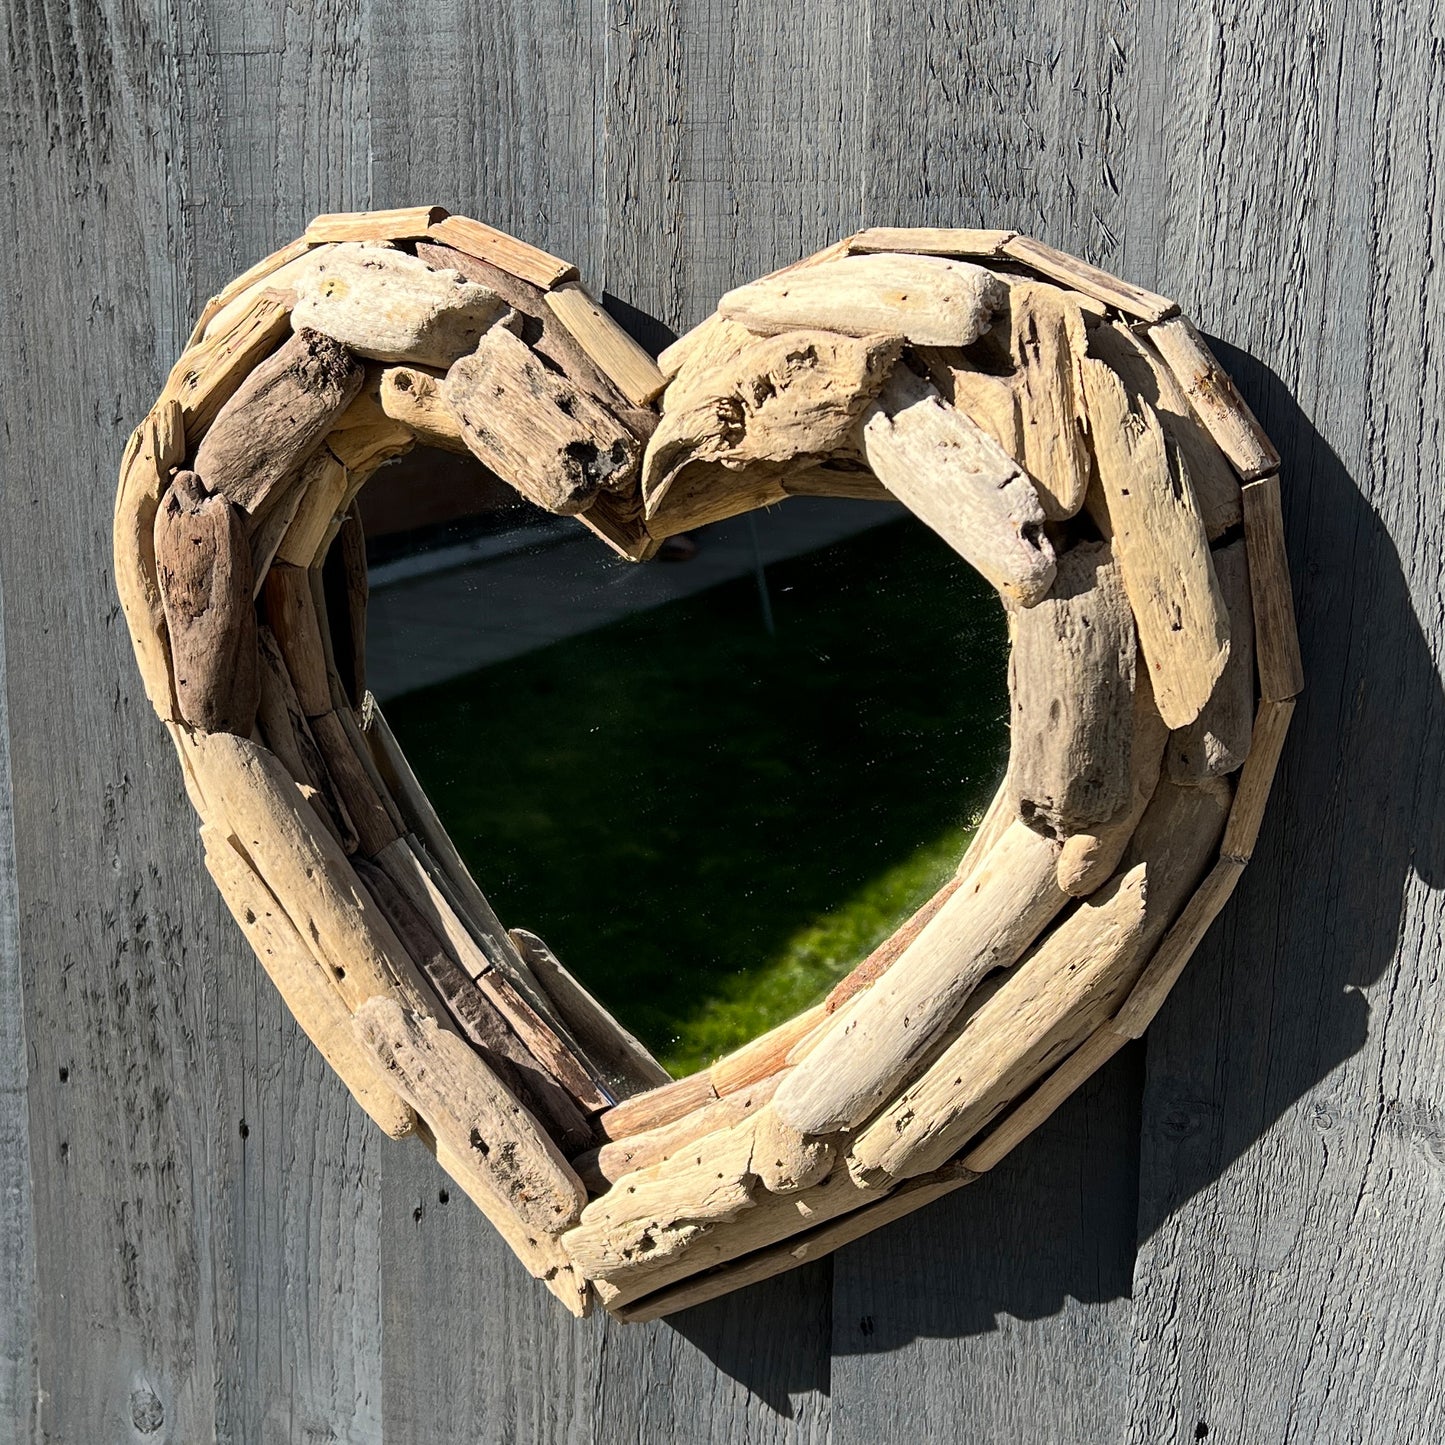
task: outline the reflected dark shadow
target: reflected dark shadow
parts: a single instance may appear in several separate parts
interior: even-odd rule
[[[1381,982],[1392,966],[1410,878],[1437,889],[1445,882],[1445,810],[1437,807],[1445,752],[1445,696],[1393,537],[1343,464],[1270,368],[1231,345],[1210,341],[1282,452],[1287,535],[1307,679],[1255,858],[1236,896],[1204,943],[1154,1029],[1168,1032],[1162,1056],[1147,1059],[1151,1111],[1141,1120],[1148,1040],[1124,1052],[994,1171],[977,1183],[833,1256],[833,1354],[839,1356],[889,1351],[917,1337],[954,1338],[994,1330],[1001,1316],[1031,1321],[1054,1316],[1071,1300],[1097,1304],[1129,1296],[1135,1251],[1181,1206],[1222,1176],[1287,1110],[1365,1044],[1371,1020],[1363,988]],[[710,1352],[719,1368],[739,1378],[759,1370],[757,1394],[773,1399],[779,1338],[763,1327],[745,1350],[730,1347],[722,1321],[769,1308],[762,1288],[690,1310],[663,1323]]]

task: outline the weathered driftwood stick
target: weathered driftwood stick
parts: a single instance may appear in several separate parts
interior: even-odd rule
[[[783,1067],[795,1046],[825,1019],[826,1011],[821,1003],[805,1010],[715,1061],[708,1071],[714,1090],[723,1097],[752,1086],[773,1075]]]
[[[718,301],[718,313],[764,335],[811,328],[856,336],[889,335],[930,346],[965,346],[976,340],[1007,301],[1006,286],[982,266],[930,256],[898,254],[859,254],[781,273],[729,291]]]
[[[304,713],[270,627],[258,628],[258,649],[261,683],[257,721],[263,743],[275,754],[345,853],[355,852],[358,844],[357,834],[345,806],[333,784],[309,722]]]
[[[408,829],[419,839],[419,856],[438,887],[446,894],[449,904],[488,959],[520,988],[531,1003],[556,1025],[562,1027],[552,1006],[455,848],[399,746],[374,698],[369,693],[363,711],[364,737],[387,794],[393,799]]]
[[[677,1119],[653,1129],[608,1142],[573,1161],[580,1174],[599,1183],[598,1193],[624,1176],[662,1162],[707,1136],[741,1123],[770,1101],[782,1076],[775,1074],[721,1098],[715,1099]]]
[[[1064,841],[1059,860],[1058,879],[1061,889],[1075,897],[1086,897],[1103,885],[1114,873],[1156,789],[1169,732],[1156,708],[1146,666],[1141,659],[1136,667],[1128,780],[1128,801],[1120,811],[1104,822],[1079,830]]]
[[[303,236],[309,242],[349,242],[411,239],[426,234],[429,227],[443,221],[449,213],[441,206],[417,206],[397,209],[322,214],[314,217]]]
[[[571,1261],[556,1237],[576,1217],[585,1199],[585,1190],[555,1146],[527,1110],[509,1096],[496,1075],[459,1036],[439,1029],[433,1020],[417,1019],[391,1000],[377,999],[359,1009],[353,1023],[359,1039],[373,1054],[386,1077],[426,1123],[435,1142],[438,1161],[479,1206],[535,1276],[550,1278],[567,1269]]]
[[[184,352],[171,370],[161,397],[177,401],[181,408],[188,440],[193,446],[203,435],[224,404],[263,358],[273,352],[290,328],[290,297],[275,295],[268,290],[257,295],[227,330],[218,330]]]
[[[216,417],[196,453],[194,468],[210,491],[221,494],[253,517],[260,517],[270,505],[277,504],[300,475],[302,467],[361,388],[365,370],[344,346],[317,331],[300,330],[249,374]]]
[[[540,938],[524,929],[508,930],[520,954],[591,1065],[598,1070],[620,1099],[670,1081],[670,1076],[635,1036],[621,1026],[561,963]]]
[[[1282,701],[1298,695],[1303,687],[1303,672],[1292,600],[1288,560],[1284,540],[1279,478],[1277,474],[1249,483],[1243,488],[1245,537],[1254,618],[1260,692],[1265,701]]]
[[[397,836],[406,835],[408,826],[372,757],[370,749],[354,714],[346,704],[344,697],[337,696],[334,689],[335,713],[350,743],[352,751],[366,775],[374,792],[384,806]]]
[[[1016,822],[1005,832],[980,868],[940,909],[907,950],[876,984],[836,1013],[810,1053],[788,1073],[773,1102],[782,1121],[803,1133],[821,1136],[858,1125],[904,1081],[989,972],[1015,963],[1067,901],[1055,880],[1058,845]]]
[[[992,1168],[1041,1125],[1101,1067],[1129,1041],[1106,1024],[1094,1031],[1017,1104],[986,1132],[962,1157],[963,1166],[980,1174]]]
[[[428,234],[431,239],[493,264],[545,290],[577,278],[576,266],[483,223],[464,217],[450,216],[429,226]]]
[[[1249,751],[1255,700],[1254,630],[1245,542],[1240,540],[1213,552],[1214,567],[1230,620],[1230,654],[1221,678],[1193,724],[1171,735],[1166,752],[1168,772],[1176,781],[1188,783],[1232,773],[1242,766]]]
[[[256,618],[252,600],[252,562],[241,514],[222,496],[207,496],[194,472],[178,472],[156,513],[154,544],[158,584],[166,620],[177,705],[183,720],[210,732],[251,733],[259,700]]]
[[[507,311],[504,303],[493,293],[453,273],[435,270],[420,259],[395,250],[355,243],[345,243],[315,251],[294,281],[296,300],[292,321],[295,329],[311,328],[328,335],[360,355],[384,362],[447,367],[474,348],[483,333]]]
[[[1204,426],[1243,479],[1250,482],[1278,469],[1280,457],[1230,378],[1219,364],[1198,331],[1186,317],[1176,316],[1149,328],[1148,336],[1172,370]]]
[[[366,366],[363,384],[353,401],[337,419],[325,439],[327,448],[352,474],[369,473],[384,461],[403,453],[414,444],[415,437],[410,427],[387,415],[381,404],[380,395],[381,378],[386,368],[382,364],[374,362]]]
[[[609,1107],[614,1102],[599,1086],[568,1045],[484,953],[407,842],[401,838],[379,852],[375,859],[429,926],[444,941],[454,957],[546,1071],[568,1091],[584,1111],[593,1112]]]
[[[349,471],[323,442],[303,467],[297,488],[301,498],[297,510],[278,546],[272,561],[309,569],[320,561],[336,516],[343,512],[354,489]],[[264,574],[257,578],[259,584],[264,582]]]
[[[1295,706],[1295,699],[1280,702],[1261,701],[1256,716],[1248,758],[1239,777],[1235,802],[1221,847],[1223,856],[1246,861],[1252,856]]]
[[[481,1051],[483,1058],[496,1071],[511,1093],[544,1124],[551,1138],[569,1155],[587,1147],[593,1137],[586,1117],[570,1094],[548,1073],[468,975],[449,946],[381,866],[372,862],[358,862],[356,869],[448,1011],[459,1032]]]
[[[342,803],[355,831],[358,847],[363,856],[371,858],[398,840],[398,831],[354,750],[338,712],[332,710],[307,719],[336,795]]]
[[[837,1151],[833,1142],[809,1136],[783,1121],[771,1103],[759,1110],[754,1121],[754,1141],[751,1169],[764,1189],[776,1195],[797,1193],[822,1181],[833,1166]]]
[[[546,293],[546,303],[602,373],[636,406],[646,406],[656,398],[667,382],[653,358],[596,302],[577,281],[563,282]]]
[[[667,1125],[717,1100],[718,1095],[707,1073],[702,1072],[634,1096],[603,1112],[596,1121],[607,1139],[622,1139]]]
[[[1009,296],[1011,354],[1016,373],[1023,451],[1019,459],[1035,484],[1047,516],[1054,520],[1073,517],[1084,504],[1092,465],[1086,442],[1087,425],[1080,365],[1087,351],[1083,313],[1055,287],[1038,283],[1014,286]]]
[[[857,423],[867,405],[878,393],[902,349],[897,339],[841,337],[818,331],[794,331],[754,342],[730,359],[713,367],[688,390],[680,406],[671,392],[665,400],[662,421],[647,446],[642,469],[642,487],[649,518],[661,509],[678,477],[692,463],[718,464],[776,482],[780,496],[787,494],[781,481],[789,464],[822,459],[850,447]]]
[[[604,407],[571,382],[548,369],[523,341],[499,326],[486,333],[476,350],[450,367],[442,391],[472,453],[528,499],[550,511],[567,515],[581,511],[602,490],[623,488],[635,476],[639,448],[635,437]]]
[[[1007,454],[1017,459],[1024,455],[1024,436],[1019,383],[1016,378],[996,376],[972,370],[959,363],[949,364],[945,358],[953,357],[962,358],[965,353],[948,351],[920,352],[917,356],[929,365],[929,375],[948,403],[966,415],[993,438]]]
[[[332,711],[332,698],[327,679],[326,655],[307,569],[277,562],[269,570],[262,590],[266,620],[275,636],[305,714],[314,717]]]
[[[809,496],[838,497],[881,502],[895,502],[894,497],[861,462],[855,467],[847,464],[843,458],[834,458],[830,462],[794,470],[790,468],[780,480],[786,496]]]
[[[346,1005],[284,911],[218,825],[207,822],[201,829],[207,869],[234,917],[295,1020],[367,1114],[389,1136],[397,1139],[413,1132],[416,1115],[391,1086],[369,1053],[357,1044]]]
[[[412,367],[388,367],[380,373],[379,403],[387,415],[410,429],[419,441],[429,446],[457,453],[465,453],[469,451],[457,420],[445,403],[442,387],[443,373]]]
[[[127,622],[141,678],[149,702],[164,722],[179,717],[174,697],[169,642],[157,575],[154,540],[155,520],[161,496],[168,485],[171,472],[184,459],[185,439],[179,402],[163,398],[130,437],[123,460],[113,520],[113,544],[116,590]]]
[[[332,647],[342,687],[353,710],[360,708],[366,692],[365,656],[366,614],[369,597],[369,585],[363,524],[359,505],[353,500],[322,566]]]
[[[1047,596],[1034,606],[1014,613],[1009,671],[1011,751],[1009,769],[1022,821],[1058,840],[1117,816],[1128,804],[1137,645],[1133,616],[1109,542],[1081,542],[1058,558],[1056,579]]]
[[[1164,938],[1125,1001],[1106,1028],[1122,1038],[1139,1038],[1155,1016],[1209,927],[1232,894],[1245,866],[1244,861],[1222,857],[1216,863]]]
[[[192,350],[206,335],[229,329],[229,322],[269,284],[285,289],[284,277],[287,267],[310,251],[314,244],[303,237],[268,255],[229,282],[206,303],[186,344],[186,350]],[[222,313],[230,313],[223,321]],[[243,307],[235,307],[240,301]]]
[[[1132,399],[1153,409],[1162,428],[1172,467],[1188,476],[1208,537],[1212,542],[1239,524],[1243,515],[1239,478],[1203,428],[1171,369],[1148,341],[1120,322],[1090,327],[1089,352],[1114,368]]]
[[[836,1220],[759,1249],[732,1262],[640,1298],[633,1303],[608,1309],[618,1319],[630,1323],[654,1320],[776,1276],[826,1255],[978,1178],[977,1174],[960,1164],[952,1164],[934,1174],[910,1180],[879,1201],[864,1206]]]
[[[1131,397],[1117,374],[1107,364],[1091,359],[1082,363],[1101,495],[1092,505],[1098,522],[1111,538],[1134,615],[1158,710],[1171,729],[1186,727],[1198,715],[1224,669],[1229,649],[1228,618],[1215,576],[1206,534],[1188,475],[1172,467],[1157,414],[1145,403]]]
[[[272,753],[246,739],[220,733],[185,736],[188,757],[204,793],[268,887],[330,977],[340,996],[353,1011],[372,997],[398,997],[405,956],[402,946],[331,835],[319,824],[298,787]]]
[[[970,1014],[936,1060],[852,1142],[848,1167],[868,1183],[907,1177],[939,1167],[1108,1017],[1135,981],[1147,956],[1196,885],[1215,853],[1229,803],[1229,787],[1218,779],[1201,788],[1182,788],[1165,780],[1161,785],[1113,882],[1081,904],[1033,950],[991,998]]]
[[[1017,235],[1003,244],[1003,253],[1065,286],[1075,289],[1123,312],[1149,322],[1157,322],[1179,311],[1175,302],[1126,282],[1084,261],[1031,238]]]
[[[865,457],[882,483],[1007,597],[1027,607],[1043,598],[1056,574],[1053,549],[1043,531],[1044,513],[1031,481],[989,435],[962,414],[944,404],[935,387],[901,364],[864,415],[859,441]]]
[[[1002,255],[1005,244],[1017,235],[1016,231],[991,229],[882,227],[871,227],[858,232],[847,241],[849,253],[884,252],[898,252],[961,257],[997,257]]]
[[[659,368],[670,384],[666,405],[680,405],[688,387],[689,379],[703,376],[715,366],[726,362],[758,338],[740,322],[731,320],[714,311],[693,329],[684,334],[661,352],[658,358]]]

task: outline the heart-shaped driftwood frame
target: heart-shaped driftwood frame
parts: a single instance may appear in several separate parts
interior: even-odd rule
[[[595,1298],[621,1319],[650,1319],[812,1259],[979,1176],[1149,1022],[1250,858],[1301,678],[1282,535],[1277,455],[1190,323],[1173,303],[1009,230],[870,230],[724,297],[715,314],[653,362],[580,287],[573,267],[478,222],[424,209],[320,217],[302,238],[240,276],[211,302],[124,459],[114,525],[117,584],[148,696],[175,740],[213,879],[296,1019],[382,1130],[421,1138],[535,1274],[577,1314]],[[353,499],[368,474],[416,440],[473,453],[535,503],[577,517],[623,555],[643,561],[667,535],[799,493],[898,498],[998,587],[1010,620],[1012,749],[1008,775],[954,879],[821,1003],[694,1076],[674,1083],[531,934],[504,929],[467,871],[364,686],[365,557]]]

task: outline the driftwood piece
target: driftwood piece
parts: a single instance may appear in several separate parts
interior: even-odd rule
[[[358,848],[364,857],[373,857],[398,839],[398,831],[353,747],[338,712],[331,710],[321,714],[309,716],[307,721],[323,760],[335,794],[339,798],[354,829]]]
[[[781,477],[788,466],[802,459],[820,459],[849,447],[859,417],[882,386],[902,347],[897,338],[871,337],[858,339],[814,331],[796,331],[757,341],[711,369],[688,388],[683,406],[675,405],[671,394],[665,400],[662,421],[647,445],[642,468],[642,487],[649,517],[661,508],[678,473],[691,463],[704,462]]]
[[[961,413],[945,405],[935,387],[901,364],[866,412],[861,427],[861,449],[882,484],[957,551],[1002,594],[1026,607],[1040,601],[1056,574],[1053,550],[1043,530],[1044,512],[1032,483],[992,437]]]
[[[218,414],[197,450],[193,467],[210,491],[220,494],[253,517],[260,515],[289,489],[336,419],[359,393],[365,370],[341,343],[316,331],[298,330],[282,347],[253,370]]]
[[[1083,507],[1092,466],[1085,436],[1087,427],[1080,365],[1088,347],[1082,312],[1053,285],[1025,284],[1012,288],[1009,297],[1011,355],[1016,371],[1016,388],[1023,445],[1022,455],[1015,453],[1037,488],[1046,515],[1054,520],[1072,517]]]
[[[373,997],[400,997],[405,955],[400,942],[330,834],[319,824],[297,785],[272,753],[247,739],[221,733],[186,736],[187,756],[208,802],[232,834],[352,1011]]]
[[[992,996],[968,1016],[932,1064],[851,1143],[849,1168],[865,1182],[904,1178],[939,1167],[1112,1014],[1138,976],[1146,957],[1178,912],[1214,856],[1229,804],[1229,786],[1218,780],[1203,788],[1182,788],[1164,780],[1139,827],[1119,873],[1107,887],[1085,901],[1044,938]]]
[[[635,438],[613,415],[574,384],[548,369],[522,341],[504,328],[494,328],[483,337],[477,349],[449,369],[442,392],[472,453],[531,501],[549,511],[569,516],[582,510],[603,489],[623,488],[636,474],[639,447]]]
[[[459,423],[445,402],[442,384],[445,374],[414,367],[389,367],[380,373],[379,402],[386,415],[409,428],[418,439],[426,445],[456,453],[465,453],[469,451]]]
[[[796,1193],[820,1182],[830,1170],[836,1156],[836,1148],[831,1141],[811,1137],[784,1122],[770,1103],[758,1112],[755,1122],[751,1169],[764,1189],[775,1195]]]
[[[259,702],[259,676],[251,556],[241,515],[225,497],[207,495],[194,471],[178,472],[156,513],[154,544],[159,591],[166,621],[177,705],[182,720],[207,731],[250,735]]]
[[[239,312],[270,284],[284,291],[286,268],[310,251],[315,244],[302,237],[271,253],[231,280],[206,303],[186,344],[187,351],[193,348],[207,335],[230,329],[230,325]]]
[[[1083,828],[1064,840],[1059,859],[1058,880],[1064,891],[1075,897],[1086,897],[1106,882],[1115,870],[1157,788],[1169,731],[1156,709],[1146,667],[1141,659],[1136,666],[1128,779],[1128,801],[1120,812],[1098,824]]]
[[[1023,457],[1024,443],[1018,379],[1011,376],[996,375],[973,369],[967,352],[958,348],[915,348],[912,354],[946,403],[961,412],[996,441],[1005,453],[1016,459]]]
[[[278,546],[272,560],[305,569],[320,561],[336,518],[346,507],[355,490],[351,474],[324,442],[303,467],[297,489],[301,497],[297,510]],[[264,583],[264,575],[258,578],[258,583]]]
[[[1203,428],[1171,369],[1147,339],[1128,326],[1117,322],[1089,328],[1089,353],[1110,365],[1118,374],[1131,398],[1152,407],[1162,428],[1172,469],[1186,475],[1196,498],[1207,536],[1212,542],[1239,525],[1243,514],[1239,478]]]
[[[705,1071],[634,1096],[599,1115],[597,1122],[604,1135],[610,1139],[621,1139],[667,1125],[716,1100],[719,1095]]]
[[[1298,695],[1303,690],[1303,671],[1293,606],[1288,560],[1284,540],[1280,482],[1277,474],[1248,484],[1243,488],[1245,541],[1247,550],[1261,698],[1271,701],[1282,701]]]
[[[398,1139],[412,1133],[416,1123],[414,1111],[402,1100],[368,1052],[356,1042],[349,1010],[294,926],[254,870],[217,825],[208,823],[201,828],[207,869],[235,919],[294,1019],[364,1110],[387,1136]]]
[[[1003,255],[1005,244],[1017,235],[1016,231],[992,229],[885,227],[871,227],[858,232],[847,241],[849,253],[884,252],[900,252],[942,256],[969,257],[997,257]]]
[[[361,877],[437,994],[460,1033],[478,1048],[486,1062],[495,1070],[511,1094],[542,1122],[550,1136],[566,1154],[587,1148],[593,1138],[586,1117],[570,1094],[551,1076],[509,1026],[503,1016],[477,986],[442,937],[379,864],[363,860],[356,865]]]
[[[687,378],[704,375],[714,367],[729,360],[757,339],[756,335],[740,322],[731,320],[715,311],[664,349],[658,357],[658,365],[669,384],[665,405],[678,405],[688,386]]]
[[[295,329],[309,328],[325,333],[358,354],[378,361],[444,367],[474,349],[483,333],[506,312],[505,304],[493,293],[455,274],[435,270],[420,259],[395,250],[349,242],[317,251],[294,281],[296,301],[292,319]]]
[[[552,1077],[570,1093],[583,1112],[597,1112],[615,1101],[603,1091],[569,1046],[485,954],[405,839],[399,839],[377,853],[376,860],[427,924],[445,942],[452,955],[507,1022],[511,1029]]]
[[[333,705],[320,623],[307,569],[277,562],[269,570],[262,589],[265,617],[275,637],[305,714],[314,717],[332,711]]]
[[[1258,708],[1248,756],[1239,778],[1235,800],[1221,848],[1223,856],[1247,862],[1252,856],[1295,706],[1294,698],[1279,702],[1261,701]]]
[[[1005,254],[1066,287],[1075,289],[1123,312],[1149,322],[1157,322],[1178,312],[1177,303],[1124,281],[1084,261],[1031,238],[1017,235],[1002,245]]]
[[[592,1066],[599,1071],[620,1099],[670,1081],[670,1076],[638,1039],[621,1026],[562,964],[542,939],[524,929],[508,930],[522,958]]]
[[[1148,335],[1172,371],[1199,418],[1221,450],[1245,481],[1255,480],[1277,470],[1281,458],[1231,380],[1215,358],[1203,338],[1187,317],[1177,316],[1149,328]]]
[[[1176,781],[1188,783],[1232,773],[1242,766],[1248,753],[1253,722],[1255,693],[1254,630],[1245,542],[1241,539],[1213,552],[1214,567],[1230,622],[1230,653],[1224,671],[1196,720],[1170,737],[1166,752],[1169,775]]]
[[[880,1200],[774,1244],[764,1246],[733,1261],[643,1296],[633,1303],[609,1308],[614,1317],[629,1323],[652,1321],[773,1277],[825,1256],[877,1229],[920,1208],[976,1179],[978,1174],[960,1164],[952,1164],[932,1175],[910,1180]]]
[[[448,212],[440,206],[417,206],[412,207],[359,212],[329,213],[316,216],[307,227],[303,238],[310,242],[345,242],[411,239],[426,234],[428,228],[446,219]]]
[[[596,366],[635,406],[646,406],[654,400],[666,385],[666,379],[654,360],[577,281],[560,283],[545,294],[546,303]]]
[[[1096,520],[1111,539],[1132,608],[1158,711],[1172,730],[1186,726],[1197,717],[1223,671],[1229,652],[1228,617],[1215,575],[1205,530],[1187,473],[1172,466],[1158,416],[1148,404],[1131,397],[1113,368],[1092,358],[1083,363],[1088,408],[1099,479],[1099,495],[1091,503]]]
[[[717,1095],[724,1097],[757,1084],[773,1075],[784,1066],[797,1044],[824,1021],[826,1008],[820,1004],[803,1011],[713,1062],[707,1072]]]
[[[324,561],[322,573],[333,652],[342,686],[352,710],[360,709],[366,692],[365,647],[369,586],[364,529],[359,504],[353,500]]]
[[[129,438],[121,468],[112,529],[116,589],[128,627],[146,696],[163,722],[179,717],[174,697],[169,642],[156,568],[154,532],[160,499],[169,484],[170,473],[184,459],[185,441],[181,409],[177,401],[163,398]]]
[[[568,1254],[557,1242],[557,1235],[576,1218],[586,1197],[580,1181],[528,1111],[509,1097],[496,1075],[459,1036],[439,1029],[433,1021],[413,1017],[393,1001],[378,998],[358,1010],[354,1023],[358,1038],[371,1051],[390,1082],[426,1123],[435,1143],[438,1160],[484,1212],[535,1276],[550,1278],[570,1268]]]
[[[545,290],[577,278],[576,266],[486,224],[465,217],[449,216],[428,227],[428,235],[432,239],[481,260],[489,262]]]
[[[1008,293],[1003,283],[981,266],[930,256],[899,254],[850,255],[759,280],[725,293],[716,306],[719,314],[764,334],[816,328],[855,336],[892,335],[925,346],[966,346],[978,338],[1004,304]]]
[[[370,472],[384,461],[403,453],[414,444],[414,435],[409,427],[386,414],[380,400],[381,377],[386,368],[378,362],[367,366],[362,387],[348,407],[338,417],[325,438],[326,448],[353,474]]]
[[[780,1120],[803,1133],[821,1136],[858,1125],[904,1081],[983,979],[993,970],[1014,964],[1067,901],[1055,881],[1058,845],[1016,822],[1002,836],[978,871],[944,904],[896,963],[871,987],[834,1015],[811,1052],[789,1072],[773,1101]]]
[[[290,297],[266,289],[254,297],[228,329],[218,329],[184,352],[173,367],[162,393],[163,398],[176,400],[181,408],[188,440],[193,446],[203,435],[225,403],[260,362],[275,349],[290,328]]]
[[[1011,747],[1009,769],[1022,821],[1058,840],[1117,816],[1128,805],[1137,646],[1133,616],[1108,542],[1081,542],[1059,558],[1056,579],[1047,597],[1032,607],[1014,612],[1009,672]]]

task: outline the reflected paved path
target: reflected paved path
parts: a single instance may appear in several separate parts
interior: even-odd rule
[[[756,526],[757,553],[748,516],[716,524],[700,536],[700,553],[688,562],[633,564],[620,560],[587,533],[440,573],[374,587],[368,611],[367,666],[369,685],[380,700],[487,666],[604,625],[631,613],[655,607],[752,572],[758,552],[766,564],[821,548],[850,535],[907,514],[900,505],[838,499],[797,498],[752,516]]]

